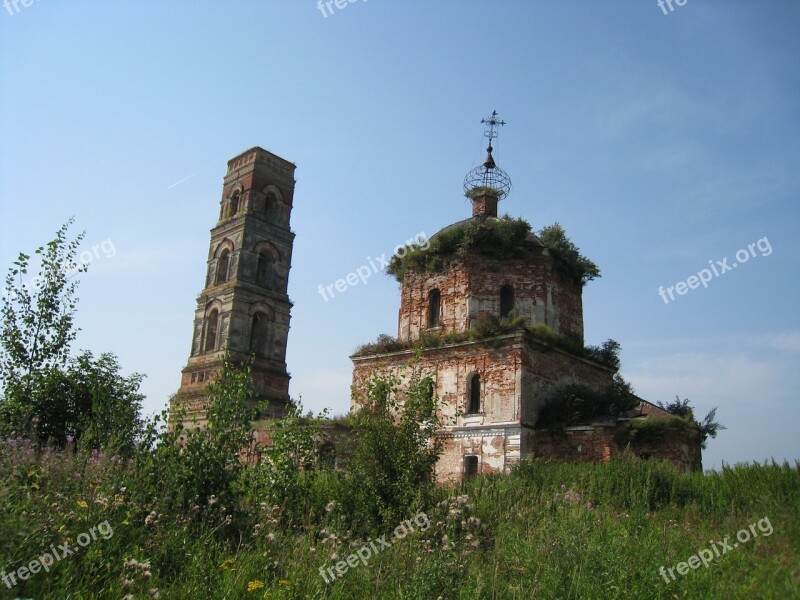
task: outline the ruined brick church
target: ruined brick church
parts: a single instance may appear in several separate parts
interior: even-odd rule
[[[617,369],[552,340],[567,339],[583,347],[582,282],[567,274],[551,251],[529,230],[511,251],[503,255],[457,250],[435,269],[405,269],[401,278],[401,296],[396,343],[390,348],[373,347],[353,355],[353,390],[363,389],[364,382],[374,373],[390,374],[403,381],[416,354],[415,368],[431,376],[442,410],[444,451],[436,467],[437,481],[446,482],[478,474],[505,472],[523,457],[544,457],[570,461],[606,461],[626,450],[645,458],[665,458],[684,471],[701,470],[700,438],[686,429],[663,427],[653,436],[625,436],[633,424],[677,418],[638,397],[634,408],[615,415],[603,415],[555,429],[540,426],[539,416],[557,390],[571,384],[602,390],[611,384]],[[286,291],[294,236],[289,226],[294,190],[294,164],[256,146],[229,161],[224,181],[218,222],[211,232],[205,287],[197,300],[190,356],[174,401],[187,409],[187,419],[204,425],[204,391],[211,376],[219,370],[226,345],[233,360],[251,360],[257,398],[269,400],[270,412],[265,418],[280,416],[289,401],[289,377],[285,362],[291,304]],[[495,114],[485,120],[489,142],[486,161],[468,174],[464,189],[472,203],[472,216],[443,229],[430,239],[434,245],[438,236],[457,237],[460,229],[477,224],[498,222],[498,202],[510,191],[510,179],[494,162],[491,143],[501,122]],[[482,318],[513,320],[526,325],[481,336],[472,335]],[[269,443],[268,425],[256,427],[254,448]],[[359,408],[359,394],[353,393],[351,411]],[[537,326],[549,332],[550,338],[535,335]]]

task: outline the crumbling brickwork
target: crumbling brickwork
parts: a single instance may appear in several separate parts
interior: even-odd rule
[[[521,251],[509,259],[496,259],[459,249],[440,272],[405,270],[398,320],[398,340],[409,345],[424,343],[424,349],[414,367],[423,375],[432,375],[441,405],[443,452],[435,471],[440,482],[454,482],[467,475],[504,472],[525,456],[575,461],[607,461],[621,453],[613,434],[624,420],[608,419],[555,432],[536,427],[540,411],[561,385],[578,384],[601,390],[611,384],[616,370],[546,342],[525,329],[484,337],[472,336],[470,342],[453,335],[474,332],[483,312],[500,317],[520,315],[530,327],[541,324],[583,345],[582,284],[563,275],[549,251],[530,233]],[[352,411],[358,410],[368,377],[383,373],[403,381],[416,353],[410,349],[380,354],[354,356]],[[699,440],[673,432],[658,443],[632,445],[628,448],[643,458],[665,458],[682,470],[701,469]],[[497,204],[480,197],[473,200],[474,219],[495,218]],[[638,416],[667,413],[643,401]],[[439,344],[432,344],[430,339],[440,337]],[[466,220],[442,231],[464,225]]]
[[[437,467],[437,478],[441,481],[452,481],[461,477],[464,469],[464,456],[479,456],[478,473],[504,472],[523,456],[531,453],[531,446],[523,446],[522,439],[535,426],[538,409],[549,396],[555,386],[567,383],[580,383],[600,388],[611,382],[613,370],[546,344],[522,331],[473,342],[464,342],[425,350],[415,366],[422,375],[432,375],[435,382],[435,392],[441,402],[441,417],[446,426],[444,431],[445,451]],[[352,410],[359,410],[358,390],[363,390],[367,379],[374,374],[389,374],[402,381],[407,378],[413,352],[409,350],[387,354],[352,358],[354,365]],[[477,373],[480,384],[480,411],[469,412],[470,382]]]
[[[537,426],[541,409],[562,385],[579,384],[600,390],[611,384],[615,370],[587,358],[580,350],[584,333],[581,286],[530,231],[522,240],[515,235],[510,259],[489,258],[486,253],[458,249],[437,272],[405,269],[398,320],[398,340],[408,349],[386,353],[354,356],[352,411],[359,408],[367,379],[384,372],[406,382],[411,364],[424,375],[431,375],[441,404],[443,453],[435,471],[439,482],[459,481],[464,476],[508,471],[519,460],[528,456],[574,461],[607,461],[622,452],[617,434],[627,419],[667,413],[643,400],[638,413],[551,431]],[[211,232],[205,285],[197,300],[190,355],[172,408],[186,408],[186,426],[204,425],[208,384],[220,370],[226,347],[234,362],[251,360],[256,399],[270,400],[270,411],[261,417],[282,416],[288,399],[289,378],[285,361],[291,309],[287,288],[294,236],[289,226],[294,190],[294,164],[256,146],[230,160],[224,181],[218,222]],[[699,438],[678,430],[670,430],[658,439],[635,438],[624,448],[644,458],[665,458],[684,471],[702,468]],[[258,462],[262,448],[271,446],[269,420],[254,423],[252,446],[242,450],[242,460]],[[441,230],[496,219],[498,196],[490,196],[473,198],[473,218]],[[334,423],[323,431],[334,465],[344,457],[333,449],[349,447],[347,427]],[[498,328],[485,332],[486,315],[491,315]],[[423,348],[418,361],[413,345]]]
[[[533,457],[573,462],[595,461],[599,462],[611,460],[626,450],[643,459],[660,459],[669,461],[680,471],[689,472],[702,470],[700,442],[698,438],[678,433],[669,434],[656,443],[634,443],[620,447],[616,440],[615,433],[622,422],[617,423],[585,425],[566,428],[562,431],[532,430],[523,437],[524,453]]]
[[[269,399],[271,414],[280,414],[288,399],[289,378],[285,361],[291,306],[287,293],[294,235],[289,228],[294,189],[294,164],[256,146],[230,160],[224,180],[218,222],[211,231],[205,285],[197,300],[190,354],[187,365],[182,371],[181,386],[174,402],[188,411],[186,424],[191,427],[195,418],[201,427],[205,422],[205,390],[222,365],[222,358],[226,347],[233,362],[243,362],[253,358],[252,375],[258,399]]]
[[[440,290],[440,306],[437,333],[463,332],[472,327],[481,312],[500,315],[501,288],[508,285],[513,291],[514,311],[532,324],[543,323],[556,332],[568,335],[583,344],[582,288],[579,284],[562,277],[554,271],[553,261],[547,250],[531,241],[534,247],[529,258],[505,261],[471,257],[455,259],[444,273],[406,273],[402,287],[397,338],[402,341],[419,339],[421,333],[430,330],[430,290]]]

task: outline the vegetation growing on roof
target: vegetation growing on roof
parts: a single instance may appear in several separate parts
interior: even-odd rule
[[[697,438],[700,434],[696,424],[683,418],[671,415],[667,416],[649,415],[645,417],[632,419],[619,426],[615,432],[615,442],[621,449],[631,444],[650,444],[662,442],[670,436],[676,434]]]
[[[475,320],[471,328],[463,332],[451,331],[442,336],[437,333],[423,331],[418,340],[400,341],[387,334],[380,334],[375,342],[364,344],[356,348],[353,356],[359,357],[390,353],[413,349],[430,349],[448,345],[489,339],[513,332],[524,331],[536,340],[564,350],[574,355],[591,360],[612,369],[618,369],[620,364],[619,354],[621,345],[611,338],[598,346],[594,345],[585,346],[573,338],[556,332],[546,325],[540,323],[532,325],[513,312],[508,317],[500,318],[488,312],[482,312]]]
[[[472,199],[477,198],[483,196],[491,196],[498,199],[502,197],[505,192],[501,189],[489,186],[478,186],[472,188],[465,193],[465,197]]]
[[[441,232],[432,238],[427,249],[414,248],[401,256],[393,255],[386,272],[394,277],[401,283],[407,270],[420,273],[443,271],[460,250],[471,252],[495,259],[514,258],[522,256],[526,249],[521,245],[531,230],[530,224],[522,219],[514,219],[507,215],[497,219],[485,219],[471,220],[464,224]]]
[[[444,230],[432,238],[427,248],[414,248],[403,255],[394,255],[390,261],[386,271],[402,283],[406,272],[426,273],[443,271],[459,253],[472,253],[497,260],[521,258],[533,250],[523,243],[532,231],[531,226],[526,220],[505,215],[501,218],[473,219],[459,226]],[[569,239],[561,226],[556,223],[542,229],[537,236],[555,260],[557,270],[563,276],[581,285],[600,276],[599,266],[581,254],[579,248]],[[471,192],[477,194],[480,189],[485,193],[493,188],[474,188]]]
[[[704,450],[707,445],[707,441],[709,437],[716,438],[718,432],[727,428],[716,421],[716,407],[709,411],[702,421],[696,420],[694,416],[694,410],[688,399],[681,400],[676,395],[676,400],[665,405],[660,402],[657,403],[659,407],[667,411],[672,415],[679,417],[695,425],[701,437],[701,446]]]
[[[556,260],[556,268],[565,276],[583,285],[589,281],[601,276],[599,267],[592,261],[580,253],[580,249],[570,240],[562,226],[557,222],[540,230],[537,235],[542,244],[547,247],[550,253]]]

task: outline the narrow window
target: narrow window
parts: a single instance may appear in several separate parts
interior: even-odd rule
[[[231,218],[236,215],[239,209],[240,199],[240,192],[238,189],[232,196],[230,202],[230,210],[229,214]]]
[[[208,315],[206,323],[206,335],[204,349],[207,352],[215,350],[217,345],[217,339],[218,321],[219,313],[215,308]]]
[[[514,309],[514,288],[510,285],[503,285],[500,290],[500,317],[503,318],[508,317]]]
[[[265,251],[261,251],[258,256],[257,273],[257,284],[262,287],[272,289],[274,285],[274,264],[272,258],[269,253]]]
[[[471,455],[464,457],[464,478],[468,478],[476,476],[478,473],[478,456]]]
[[[218,260],[216,278],[215,283],[218,284],[225,283],[228,279],[228,275],[230,259],[230,252],[228,249],[224,249],[220,254]]]
[[[439,289],[434,289],[429,292],[428,301],[428,327],[437,327],[440,323],[440,311],[441,297]]]
[[[263,356],[267,356],[268,336],[270,327],[270,323],[266,314],[259,312],[254,315],[251,328],[250,351],[258,355]]]
[[[265,217],[269,220],[274,220],[276,216],[278,207],[278,201],[276,195],[271,192],[266,194],[265,202],[264,207],[264,211]]]
[[[481,404],[480,399],[481,399],[480,378],[476,372],[469,380],[469,393],[468,414],[472,414],[479,413]]]

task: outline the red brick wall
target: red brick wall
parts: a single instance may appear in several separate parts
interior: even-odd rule
[[[553,432],[541,430],[530,430],[522,439],[522,452],[524,456],[561,460],[566,462],[607,461],[618,456],[627,449],[635,455],[654,460],[668,460],[679,470],[685,472],[702,471],[700,440],[676,433],[671,434],[657,443],[640,443],[632,444],[627,448],[620,448],[614,440],[615,425],[590,425],[567,428],[562,432]]]
[[[445,273],[406,273],[402,288],[397,337],[401,340],[416,340],[428,326],[429,292],[436,287],[441,291],[440,329],[435,330],[443,334],[453,331],[462,332],[471,327],[475,318],[484,311],[500,316],[500,287],[507,284],[514,287],[516,312],[532,323],[544,323],[557,332],[571,335],[583,341],[582,287],[555,274],[552,269],[552,259],[544,249],[537,249],[534,254],[523,259],[498,261],[473,256],[455,259]]]
[[[478,342],[458,344],[425,350],[416,366],[422,374],[435,373],[436,392],[442,404],[445,444],[444,453],[437,466],[437,477],[441,482],[461,479],[465,454],[479,456],[479,473],[505,471],[526,452],[521,436],[526,429],[522,427],[523,413],[532,415],[530,423],[534,422],[536,410],[553,385],[566,382],[579,383],[601,387],[611,382],[613,371],[531,340],[525,333],[516,333]],[[388,372],[401,379],[406,375],[414,352],[406,351],[371,357],[354,358],[352,409],[356,410],[367,379],[374,372]],[[469,377],[476,372],[480,375],[482,390],[481,413],[466,414]],[[608,452],[599,454],[605,458]]]
[[[562,350],[534,341],[533,350],[525,353],[525,362],[523,366],[522,392],[523,402],[521,417],[522,422],[529,425],[535,425],[540,410],[544,402],[548,400],[556,386],[581,383],[601,390],[612,382],[614,371],[589,361],[574,356]]]

